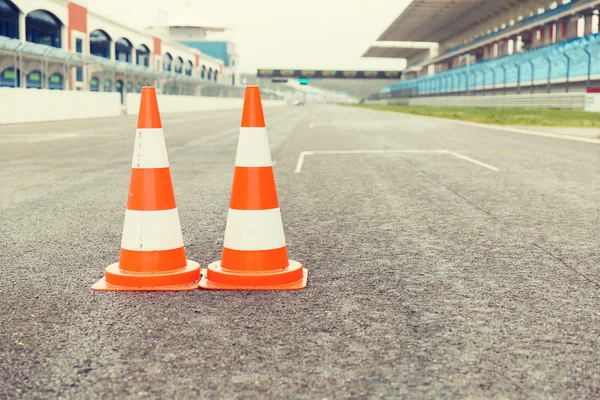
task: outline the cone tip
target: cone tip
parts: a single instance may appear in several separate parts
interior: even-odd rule
[[[246,89],[242,116],[241,127],[266,127],[265,123],[262,105],[260,89],[256,84],[251,86],[246,86]]]
[[[149,128],[162,128],[162,124],[158,105],[155,86],[144,86],[141,91],[140,106],[139,111],[137,129]]]

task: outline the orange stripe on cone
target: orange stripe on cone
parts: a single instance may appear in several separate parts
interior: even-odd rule
[[[200,277],[200,265],[186,257],[170,172],[168,161],[155,89],[151,87],[143,87],[141,96],[136,139],[124,225],[119,262],[112,264],[105,268],[103,278],[91,287],[99,291],[164,290],[189,290],[197,288]],[[144,140],[139,129],[159,129],[158,136],[150,136],[151,140]],[[139,168],[140,165],[155,166],[157,168]]]
[[[259,210],[270,209],[279,207],[273,171],[273,167],[235,167],[231,197],[230,202],[230,208],[241,210]]]
[[[208,289],[235,290],[293,290],[306,288],[308,272],[301,264],[288,258],[272,166],[239,166],[235,165],[233,182],[222,256],[222,260],[209,264],[200,282],[200,287]],[[250,85],[246,90],[241,123],[241,128],[264,128],[265,124],[259,87]],[[250,135],[246,130],[243,142],[239,139],[236,160],[255,161],[251,155],[260,154],[270,161],[269,145],[265,135]]]
[[[247,86],[246,90],[241,123],[241,127],[266,127],[261,100],[260,89],[258,86]]]
[[[186,256],[184,247],[168,250],[142,251],[134,251],[121,248],[119,266],[121,270],[133,273],[148,273],[161,272],[185,268],[186,264]]]
[[[287,251],[287,247],[282,247],[277,249],[249,251],[250,250],[234,250],[224,247],[222,254],[221,267],[226,270],[235,271],[270,271],[287,268],[289,264]]]
[[[127,209],[132,210],[141,210],[150,211],[174,209],[176,205],[171,179],[170,168],[150,168],[144,169],[132,168],[131,173],[129,194],[127,204]]]
[[[149,128],[162,128],[162,124],[156,95],[156,91],[154,87],[143,87],[141,94],[140,107],[139,111],[137,129]]]

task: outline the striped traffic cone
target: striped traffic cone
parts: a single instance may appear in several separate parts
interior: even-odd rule
[[[154,87],[143,87],[141,95],[141,100],[134,149],[128,199],[126,209],[119,262],[105,267],[105,277],[93,285],[92,289],[100,291],[163,290],[189,290],[198,288],[198,283],[200,276],[200,264],[186,259],[179,217],[172,185],[170,170],[156,94]]]
[[[211,263],[203,272],[200,287],[207,289],[252,290],[285,290],[306,288],[308,271],[299,263],[288,259],[287,248],[277,195],[272,164],[259,87],[249,85],[246,90],[234,172],[232,190],[225,232],[222,260]]]

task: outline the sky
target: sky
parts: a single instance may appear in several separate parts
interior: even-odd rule
[[[148,26],[169,14],[185,9],[186,2],[205,20],[217,25],[232,28],[224,34],[216,34],[208,39],[229,39],[236,44],[239,57],[239,65],[242,72],[255,73],[257,68],[314,69],[351,69],[398,70],[406,66],[403,59],[360,58],[365,51],[394,20],[411,0],[304,0],[300,1],[278,0],[87,0],[90,9],[137,28]]]

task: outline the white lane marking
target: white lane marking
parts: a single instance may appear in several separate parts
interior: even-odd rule
[[[304,159],[306,155],[312,155],[315,153],[308,151],[304,151],[300,153],[299,157],[295,171],[295,173],[300,173],[303,165]]]
[[[30,138],[25,141],[28,143],[32,143],[43,142],[48,141],[65,139],[69,138],[78,137],[79,135],[75,133],[68,133],[66,134],[61,134],[49,135],[36,138]]]
[[[266,128],[262,127],[242,127],[240,129],[235,166],[240,167],[258,167],[271,166],[272,163]]]
[[[448,154],[491,170],[498,172],[499,169],[490,165],[478,161],[469,157],[445,149],[437,150],[427,150],[412,149],[408,150],[341,150],[319,151],[302,151],[299,156],[295,171],[295,173],[301,173],[305,157],[305,156],[317,154],[403,154]]]
[[[164,135],[162,128],[146,128],[137,130],[135,138],[132,162],[132,168],[164,168],[169,167],[169,164]]]
[[[600,139],[598,139],[558,134],[543,132],[533,131],[517,128],[515,128],[485,124],[476,123],[465,121],[461,121],[449,119],[432,117],[422,116],[428,118],[434,118],[438,120],[442,119],[442,120],[473,127],[484,128],[502,131],[545,137],[567,140],[589,143],[596,144],[600,144]]]
[[[228,249],[252,251],[255,250],[266,250],[280,248],[286,246],[280,210],[279,208],[263,210],[243,210],[229,209],[228,214],[223,245]]]
[[[471,158],[452,151],[448,151],[448,154],[452,155],[456,157],[470,162],[488,169],[498,172],[500,170],[497,168]]]
[[[121,247],[126,250],[139,251],[150,251],[169,250],[183,247],[183,241],[178,212],[177,207],[176,209],[153,211],[126,210],[123,230]]]

